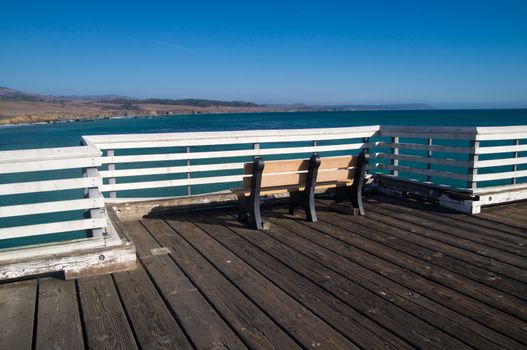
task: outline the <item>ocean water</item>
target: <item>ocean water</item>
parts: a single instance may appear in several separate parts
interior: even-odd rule
[[[127,118],[51,124],[29,125],[10,127],[0,127],[0,150],[71,146],[79,145],[81,135],[162,132],[207,131],[238,130],[342,127],[381,124],[385,125],[446,126],[494,126],[527,124],[527,109],[496,109],[492,110],[433,110],[411,111],[377,111],[264,113],[191,115],[162,117]]]
[[[375,125],[453,126],[486,126],[527,125],[527,109],[497,110],[447,110],[319,112],[274,113],[224,114],[194,115],[159,117],[129,118],[48,124],[0,127],[0,150],[8,150],[73,146],[79,145],[81,135],[141,133],[172,132],[188,132],[233,130],[321,128]],[[62,191],[12,196],[0,196],[0,206],[29,203],[39,201],[61,200],[79,198],[83,195],[80,191]],[[26,216],[0,219],[0,228],[82,218],[82,211],[50,214]],[[55,171],[9,175],[0,175],[0,183],[7,183],[79,176],[79,169],[63,171]],[[28,239],[0,239],[0,249],[29,244],[85,237],[86,232],[71,232]],[[146,196],[153,197],[185,194],[183,188],[175,189],[159,189],[126,193],[125,196]],[[193,193],[203,193],[223,189],[219,186],[193,186]],[[147,180],[160,180],[165,178],[159,176]]]

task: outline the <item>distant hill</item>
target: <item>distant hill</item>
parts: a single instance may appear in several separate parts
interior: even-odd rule
[[[155,116],[168,115],[226,113],[294,112],[381,110],[430,109],[433,107],[424,104],[395,104],[373,105],[309,105],[300,103],[288,105],[259,104],[243,101],[228,101],[201,99],[173,99],[153,98],[143,99],[114,95],[88,96],[56,96],[37,94],[15,90],[5,87],[0,87],[0,125],[7,124],[85,120],[116,117]]]
[[[60,96],[42,95],[24,92],[4,87],[0,87],[0,101],[19,101],[42,102],[58,102],[70,100],[73,101],[87,101],[120,104],[155,104],[164,105],[185,106],[208,107],[216,106],[237,107],[258,107],[259,105],[251,102],[239,101],[226,101],[202,99],[163,99],[159,98],[141,99],[116,95],[90,96],[80,96],[76,95],[68,96]]]
[[[36,94],[29,93],[23,92],[5,87],[0,87],[0,101],[30,101],[37,102],[46,100],[43,96]]]

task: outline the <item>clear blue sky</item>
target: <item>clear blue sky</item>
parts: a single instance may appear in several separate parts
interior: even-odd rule
[[[2,0],[0,4],[0,85],[28,91],[59,95],[82,94],[115,94],[142,97],[238,99],[264,103],[376,103],[423,102],[441,106],[527,106],[527,0],[463,1],[297,1],[166,1],[123,2],[99,1],[12,1]]]

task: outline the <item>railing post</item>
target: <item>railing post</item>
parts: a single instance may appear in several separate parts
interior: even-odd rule
[[[370,139],[369,137],[364,137],[362,140],[363,144],[368,144],[369,146]],[[369,147],[367,146],[363,148],[363,152],[366,154],[369,154]],[[369,167],[367,165],[366,169],[366,173],[370,172],[369,171]]]
[[[480,141],[474,140],[470,140],[470,149],[469,160],[470,164],[468,170],[469,179],[467,182],[467,188],[474,190],[477,188],[477,181],[474,179],[477,175],[477,169],[476,164],[479,158],[479,149]]]
[[[115,163],[108,163],[108,171],[114,171],[115,169]],[[114,150],[107,150],[107,157],[114,157],[115,153]],[[111,185],[116,184],[116,179],[115,177],[111,177],[110,179],[109,177],[109,184]],[[117,196],[116,192],[114,191],[110,191],[109,193],[109,197],[112,198],[116,198]]]
[[[260,148],[260,144],[258,143],[254,143],[253,145],[253,149],[255,150],[259,150]],[[253,155],[253,160],[259,156],[257,155]]]
[[[189,169],[191,163],[190,159],[186,159],[186,163],[187,169],[186,176],[187,180],[190,180],[191,176]],[[191,186],[189,183],[187,186],[187,195],[190,196],[191,194]],[[186,151],[187,155],[191,153],[191,151],[190,146],[186,146]]]
[[[399,148],[396,147],[396,146],[399,142],[399,137],[391,137],[391,143],[394,144],[391,149],[391,154],[394,154],[392,155],[397,156],[399,153]],[[397,159],[391,159],[390,163],[391,163],[392,166],[397,167],[399,164],[399,160]],[[393,168],[390,172],[391,175],[393,176],[397,176],[399,175],[399,171],[394,169]]]
[[[99,198],[103,196],[98,186],[94,187],[90,187],[85,189],[84,194],[84,198]],[[85,216],[91,218],[101,218],[105,217],[105,208],[94,208],[86,211]],[[91,168],[83,168],[83,177],[95,177],[99,176],[98,169],[95,167]],[[91,237],[98,237],[102,236],[106,234],[106,229],[100,228],[96,228],[91,230]]]
[[[513,141],[515,146],[519,146],[521,140],[517,139]],[[512,167],[512,171],[515,172],[519,169],[518,168],[517,164],[514,164]],[[516,176],[511,179],[511,184],[516,184],[517,180]],[[513,153],[513,158],[518,158],[519,156],[519,151],[518,153],[517,151]]]
[[[427,151],[427,158],[431,158],[432,156],[432,152],[430,148]],[[427,141],[427,146],[432,146],[432,138],[428,138]],[[432,168],[432,163],[428,162],[427,163],[427,170],[431,170]],[[431,175],[427,175],[426,180],[428,182],[432,182],[432,177]]]

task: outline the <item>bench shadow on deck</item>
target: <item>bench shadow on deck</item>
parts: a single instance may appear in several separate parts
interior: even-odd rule
[[[137,270],[67,281],[49,277],[1,284],[0,292],[0,349],[93,348],[122,349],[147,348],[230,348],[292,349],[300,348],[341,349],[366,348],[428,348],[463,349],[526,348],[527,339],[527,202],[486,209],[481,215],[473,217],[449,212],[431,205],[371,195],[365,201],[366,217],[348,216],[330,211],[325,200],[317,201],[319,223],[308,223],[300,217],[289,217],[285,206],[278,204],[262,213],[272,224],[269,232],[252,231],[239,224],[232,208],[190,212],[163,217],[118,223],[122,231],[135,243],[140,263]]]

